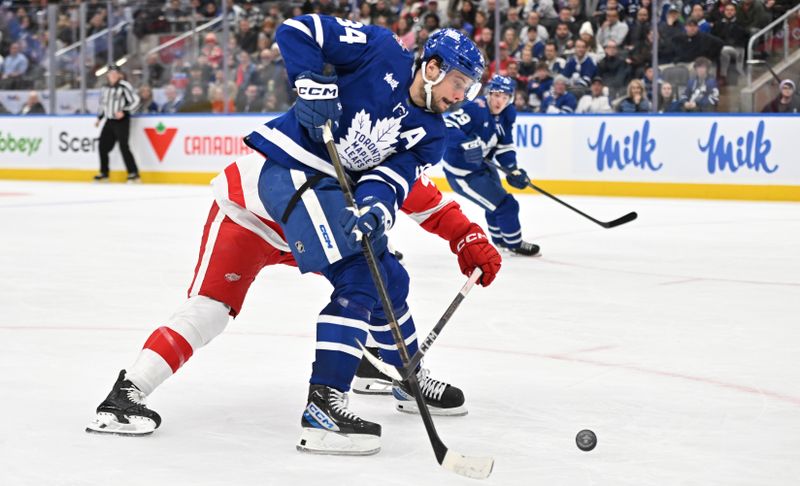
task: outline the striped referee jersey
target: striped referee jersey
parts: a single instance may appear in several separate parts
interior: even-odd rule
[[[107,85],[103,87],[101,95],[101,101],[98,114],[98,118],[104,118],[115,119],[115,113],[122,111],[128,114],[133,113],[138,107],[140,103],[140,98],[130,83],[121,79],[114,85]]]

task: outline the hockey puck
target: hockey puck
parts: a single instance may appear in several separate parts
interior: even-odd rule
[[[577,433],[576,439],[576,443],[579,449],[583,451],[590,451],[595,448],[597,442],[597,438],[594,432],[590,430],[586,429]]]

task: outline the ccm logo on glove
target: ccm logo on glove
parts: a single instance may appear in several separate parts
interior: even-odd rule
[[[487,240],[486,234],[482,233],[471,233],[463,238],[457,243],[456,248],[456,252],[460,252],[465,245],[475,242],[481,239]]]
[[[303,79],[299,79],[294,83],[298,94],[301,98],[308,100],[316,100],[333,99],[338,97],[338,86],[335,84],[322,84],[308,78]]]

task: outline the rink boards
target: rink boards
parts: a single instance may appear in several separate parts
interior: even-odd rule
[[[797,139],[800,135],[800,117],[795,115],[777,116],[712,114],[689,116],[582,115],[578,116],[522,115],[518,117],[514,135],[519,162],[543,188],[562,194],[800,201],[800,166],[797,162]],[[130,143],[145,182],[186,183],[204,183],[237,157],[250,152],[241,140],[253,127],[270,119],[272,115],[149,115],[135,117],[132,122]],[[98,169],[98,130],[94,125],[94,116],[54,116],[0,117],[0,178],[39,180],[88,180]],[[112,169],[122,170],[123,164],[116,149],[111,156]],[[441,177],[441,168],[430,168],[432,177]],[[124,173],[112,173],[112,179],[124,180]]]

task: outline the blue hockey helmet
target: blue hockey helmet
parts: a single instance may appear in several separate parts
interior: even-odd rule
[[[515,89],[515,82],[510,77],[494,74],[487,84],[487,90],[489,93],[494,92],[499,92],[507,94],[513,96]]]
[[[466,99],[473,100],[481,90],[480,80],[483,75],[485,67],[483,56],[476,46],[466,35],[455,29],[448,28],[439,30],[430,36],[423,48],[423,54],[422,75],[425,82],[425,89],[428,96],[427,105],[430,110],[430,89],[443,80],[446,73],[454,69],[462,73],[471,79],[473,83],[465,92]],[[425,64],[436,55],[441,61],[441,73],[438,79],[430,80],[425,77]]]

